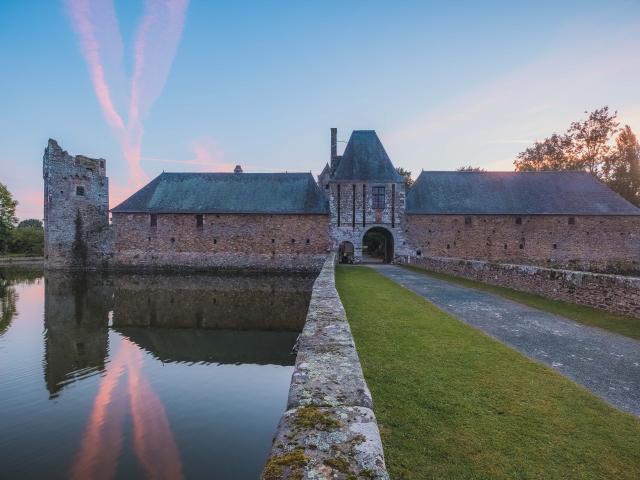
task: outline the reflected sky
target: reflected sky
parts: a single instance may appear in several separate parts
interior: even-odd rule
[[[294,358],[291,351],[306,314],[312,277],[241,277],[130,275],[74,275],[55,273],[0,271],[0,426],[0,478],[257,478],[270,447],[272,435],[285,406]]]

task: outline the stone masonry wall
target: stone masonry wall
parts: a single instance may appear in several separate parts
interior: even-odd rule
[[[108,220],[108,181],[104,159],[93,159],[79,155],[73,157],[59,147],[56,141],[50,139],[43,158],[44,198],[45,244],[45,267],[50,268],[70,267],[89,268],[101,265],[105,259],[104,254],[108,248],[109,225]]]
[[[630,315],[640,318],[640,278],[624,276],[545,268],[533,266],[493,263],[452,258],[434,257],[404,257],[401,262],[436,272],[444,273],[527,292],[538,294],[551,298],[596,308],[611,312]]]
[[[405,216],[405,191],[403,183],[395,183],[395,199],[393,199],[393,188],[391,183],[363,183],[333,182],[330,185],[329,198],[330,202],[332,247],[336,250],[343,241],[350,241],[354,246],[354,251],[357,261],[362,255],[362,240],[367,231],[374,227],[383,227],[394,236],[394,255],[404,255],[410,253],[407,247],[404,232],[402,226]],[[385,209],[373,209],[372,186],[385,186]],[[341,188],[338,196],[338,184]],[[354,200],[354,185],[355,187],[355,203]]]
[[[538,265],[547,267],[616,273],[640,272],[640,216],[581,216],[541,215],[518,216],[512,215],[427,215],[409,214],[407,218],[405,235],[412,248],[411,255],[419,255]]]
[[[347,478],[388,479],[379,431],[372,407],[372,399],[365,381],[345,312],[335,287],[334,271],[336,257],[333,252],[326,260],[322,269],[314,284],[305,326],[298,340],[298,351],[286,410],[278,426],[269,458],[262,474],[262,480]]]
[[[115,267],[170,267],[287,270],[319,270],[329,249],[328,220],[327,215],[295,215],[211,214],[203,215],[203,225],[198,228],[195,214],[157,214],[157,226],[152,228],[150,214],[136,214],[114,213],[112,219],[115,230],[114,258],[111,264]]]

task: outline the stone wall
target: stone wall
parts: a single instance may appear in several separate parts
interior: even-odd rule
[[[305,326],[298,340],[298,351],[286,410],[278,426],[270,455],[262,475],[262,480],[289,479],[350,478],[388,479],[378,427],[372,408],[372,400],[364,378],[345,312],[335,287],[334,270],[335,254],[330,254],[314,284]]]
[[[104,260],[105,246],[105,237],[109,234],[108,211],[108,181],[104,159],[93,159],[79,155],[71,156],[54,141],[50,139],[43,155],[45,248],[45,267],[50,268],[72,267],[89,268],[101,265]]]
[[[606,311],[640,317],[640,278],[615,275],[545,268],[534,266],[495,263],[442,257],[405,257],[399,262],[423,268],[430,271],[444,273],[527,292],[538,294],[551,298],[596,308]]]
[[[405,227],[407,239],[413,250],[410,255],[419,255],[538,265],[546,267],[615,273],[640,272],[640,216],[578,216],[542,215],[517,216],[513,215],[427,215],[409,214]]]
[[[190,214],[158,214],[156,226],[152,226],[150,214],[136,214],[114,213],[112,220],[115,231],[114,252],[112,263],[113,267],[174,267],[283,270],[319,270],[329,249],[328,220],[327,215],[269,215],[247,214],[203,214],[202,226],[197,226],[197,216]]]
[[[331,182],[329,192],[329,200],[331,216],[331,228],[332,248],[337,250],[340,244],[345,241],[351,242],[354,246],[354,252],[357,261],[362,255],[362,240],[367,231],[374,227],[383,227],[392,234],[394,241],[394,255],[404,255],[409,254],[402,225],[405,217],[405,191],[403,183],[365,183]],[[373,209],[372,186],[385,186],[385,205],[383,209]]]

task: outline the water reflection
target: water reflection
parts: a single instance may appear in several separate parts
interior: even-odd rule
[[[16,304],[17,296],[14,284],[20,282],[30,284],[35,283],[38,279],[42,277],[42,271],[38,270],[18,269],[8,269],[0,269],[0,337],[8,330],[16,313]]]
[[[43,290],[26,288],[43,274],[37,272],[17,274],[0,270],[0,365],[30,354],[43,326],[37,331],[37,315],[26,311],[39,301],[44,315],[44,381],[50,404],[43,404],[33,386],[32,370],[0,369],[0,383],[15,387],[15,393],[0,399],[0,424],[13,411],[14,425],[0,432],[0,477],[37,476],[79,478],[126,478],[130,477],[167,478],[256,478],[268,451],[271,436],[286,402],[288,380],[294,360],[291,351],[305,318],[313,277],[247,277],[200,275],[119,275],[47,273]],[[8,443],[17,444],[21,440],[32,449],[46,448],[58,452],[36,460],[6,455]],[[64,442],[59,445],[47,438],[45,425],[49,425]],[[51,414],[62,399],[62,408],[72,408],[66,418]]]

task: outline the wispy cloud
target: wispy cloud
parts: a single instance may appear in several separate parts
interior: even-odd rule
[[[183,30],[188,0],[146,0],[144,14],[137,29],[133,49],[133,72],[127,89],[124,85],[123,44],[112,0],[93,1],[87,0],[66,0],[66,6],[79,40],[97,98],[107,122],[114,132],[129,167],[131,178],[130,187],[139,187],[147,178],[141,166],[141,154],[144,129],[143,120],[161,93],[168,77]],[[128,108],[117,108],[115,97],[125,99],[123,103],[128,103]],[[128,112],[125,119],[123,112]]]
[[[629,55],[628,49],[623,47],[640,43],[640,26],[637,21],[619,27],[615,33],[605,31],[595,34],[587,25],[581,21],[565,28],[553,50],[503,76],[463,92],[458,96],[405,122],[385,136],[391,148],[406,158],[414,158],[407,166],[416,170],[432,161],[439,162],[438,168],[470,163],[497,166],[501,169],[513,169],[512,161],[523,146],[545,137],[555,131],[565,131],[570,122],[583,116],[583,111],[607,105],[619,110],[621,121],[629,121],[634,129],[640,128],[637,112],[640,104],[617,104],[618,89],[630,90],[632,81],[640,72],[640,55]],[[577,38],[581,41],[561,42],[565,37]]]
[[[220,172],[233,171],[235,164],[228,163],[224,161],[224,154],[222,150],[218,148],[212,140],[207,138],[201,138],[191,142],[190,147],[193,157],[188,159],[175,159],[147,156],[141,157],[146,161],[186,166],[199,171]]]

